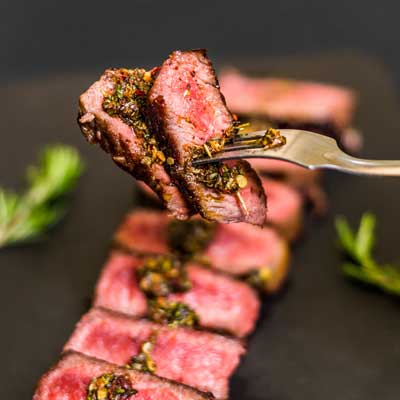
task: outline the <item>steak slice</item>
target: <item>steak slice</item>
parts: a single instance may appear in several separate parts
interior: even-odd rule
[[[275,78],[257,78],[246,76],[233,69],[227,69],[221,73],[220,79],[222,91],[226,97],[228,105],[232,111],[242,116],[261,117],[270,121],[276,128],[292,128],[309,130],[329,135],[350,146],[348,150],[357,151],[361,141],[355,139],[356,132],[347,128],[351,124],[356,102],[356,97],[353,91],[343,87],[319,83]]]
[[[99,359],[123,366],[129,364],[132,358],[140,353],[142,344],[146,342],[152,343],[150,356],[156,367],[155,372],[158,376],[191,386],[205,392],[210,392],[218,399],[228,398],[229,379],[238,365],[241,357],[246,351],[240,341],[213,333],[186,328],[177,328],[173,329],[142,319],[134,319],[122,314],[100,309],[93,309],[83,317],[63,350],[74,350]]]
[[[217,80],[210,61],[203,50],[184,51],[176,51],[164,62],[149,93],[149,100],[152,106],[154,118],[158,127],[157,133],[159,141],[164,143],[163,151],[175,161],[170,166],[170,175],[179,182],[188,202],[205,218],[210,220],[229,223],[243,221],[262,226],[265,219],[265,196],[259,179],[248,163],[243,161],[198,167],[194,168],[190,161],[212,141],[223,140],[235,132],[233,117],[226,107],[224,99],[220,92]]]
[[[105,71],[98,81],[93,84],[89,89],[80,96],[79,103],[80,112],[78,122],[82,132],[90,143],[98,143],[112,158],[117,165],[138,179],[143,180],[155,191],[169,211],[177,218],[182,219],[186,218],[191,213],[186,202],[158,159],[153,162],[143,162],[148,156],[145,146],[148,139],[147,125],[142,120],[140,125],[131,126],[126,121],[116,115],[110,115],[104,108],[104,101],[116,91],[117,80],[121,78],[122,74],[128,75],[136,72],[147,73],[142,70],[109,69]],[[141,119],[148,112],[140,107],[137,111]]]
[[[126,215],[114,236],[114,242],[118,245],[130,250],[136,254],[142,254],[146,255],[155,254],[167,254],[171,251],[168,245],[168,226],[171,220],[165,212],[161,211],[145,209],[136,209]]]
[[[288,240],[294,240],[299,234],[302,228],[303,218],[303,198],[297,190],[290,186],[278,180],[265,177],[262,177],[262,182],[268,197],[268,207],[267,222],[273,226]]]
[[[275,292],[280,289],[287,277],[289,264],[289,248],[287,243],[274,229],[267,227],[259,227],[241,223],[232,225],[222,224],[217,225],[214,238],[198,258],[215,269],[240,277],[247,279],[261,289],[270,293]]]
[[[273,229],[269,227],[260,228],[249,224],[243,223],[239,224],[216,224],[209,245],[193,256],[196,262],[204,263],[209,266],[227,273],[246,278],[257,270],[261,270],[268,275],[268,283],[263,288],[269,292],[273,292],[279,289],[287,276],[289,260],[289,248],[287,242]],[[136,210],[126,216],[115,236],[115,241],[118,246],[137,254],[165,254],[176,251],[170,245],[170,236],[169,226],[171,219],[164,213],[160,211]],[[197,240],[192,233],[183,236],[181,242]],[[182,225],[185,232],[186,221],[175,222]]]
[[[254,291],[244,283],[206,268],[191,264],[186,267],[189,280],[192,286],[187,292],[171,294],[166,297],[171,301],[180,301],[192,308],[199,317],[200,326],[217,330],[226,331],[238,337],[243,337],[249,334],[254,328],[258,315],[260,304],[258,297]],[[107,308],[137,317],[145,317],[149,311],[146,296],[139,288],[136,274],[138,269],[145,262],[144,258],[129,255],[114,251],[105,265],[96,288],[94,306]]]
[[[253,167],[257,169],[259,172],[280,180],[298,190],[310,202],[315,213],[321,215],[325,214],[327,207],[327,197],[321,183],[322,175],[320,171],[306,169],[297,165],[284,161],[273,159],[254,159],[252,162]]]
[[[130,395],[120,395],[117,399],[124,400],[197,400],[212,399],[213,395],[204,393],[190,387],[150,374],[128,369],[75,352],[68,352],[63,354],[58,363],[43,376],[38,383],[36,391],[32,400],[88,400],[88,388],[93,379],[109,374],[108,377],[118,378],[125,384],[116,386],[115,389],[124,387],[129,390],[134,389],[138,393]],[[99,398],[112,398],[110,397],[90,397],[90,399]]]

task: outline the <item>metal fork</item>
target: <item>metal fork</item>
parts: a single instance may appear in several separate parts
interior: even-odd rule
[[[193,165],[203,165],[215,162],[235,159],[266,158],[278,159],[290,162],[312,170],[321,169],[330,169],[352,174],[365,175],[392,176],[400,176],[400,160],[369,160],[352,157],[341,150],[334,139],[317,133],[302,130],[286,129],[281,129],[280,132],[286,139],[286,144],[276,148],[270,149],[263,147],[255,142],[265,135],[265,131],[259,131],[246,134],[235,137],[232,142],[225,145],[223,150],[213,155],[212,158],[206,157],[193,161]]]

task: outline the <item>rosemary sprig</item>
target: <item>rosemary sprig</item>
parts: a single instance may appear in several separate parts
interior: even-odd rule
[[[72,147],[61,145],[55,145],[44,148],[40,156],[39,165],[27,167],[27,189],[20,195],[0,187],[0,247],[2,247],[19,242],[36,238],[42,234],[47,228],[61,219],[65,212],[65,196],[75,185],[84,168],[83,164],[77,151]]]
[[[357,231],[353,232],[345,218],[339,216],[336,220],[336,229],[341,246],[350,260],[346,262],[342,265],[342,269],[345,275],[353,279],[375,286],[388,293],[394,295],[400,295],[400,270],[392,265],[381,265],[376,262],[372,254],[375,242],[375,235],[376,219],[374,215],[370,213],[365,213],[362,217]]]

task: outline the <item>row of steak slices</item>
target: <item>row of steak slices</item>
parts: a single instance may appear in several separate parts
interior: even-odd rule
[[[258,314],[259,300],[254,290],[238,279],[246,279],[267,292],[273,292],[279,289],[287,275],[288,249],[285,241],[270,227],[262,229],[245,224],[231,225],[214,225],[210,227],[189,223],[180,227],[164,212],[137,210],[126,217],[114,237],[115,248],[106,264],[96,289],[94,308],[84,316],[66,345],[64,354],[58,364],[41,379],[34,400],[66,398],[81,400],[107,399],[113,389],[119,389],[118,399],[169,399],[226,398],[228,393],[228,381],[245,349],[241,339],[252,331]],[[169,300],[184,302],[197,312],[200,324],[199,329],[183,327],[173,329],[142,318],[148,315],[148,302],[137,281],[137,269],[151,256],[173,252],[182,255],[185,251],[191,253],[185,255],[188,278],[192,288],[185,293],[171,294]],[[297,236],[301,224],[302,200],[296,192],[285,184],[269,179],[263,182],[269,197],[269,222],[289,239]],[[258,166],[272,175],[285,176],[287,182],[306,191],[309,196],[322,202],[316,176],[280,162],[271,161]],[[155,375],[121,367],[146,356],[145,346],[151,346],[151,360],[156,366]],[[336,95],[324,103],[327,121],[339,111],[344,98]],[[194,249],[188,242],[172,240],[176,232],[199,238]],[[273,119],[270,112],[267,116],[260,112],[247,112],[261,118],[264,128]],[[286,106],[287,118],[296,126],[286,102],[279,115],[285,120],[283,111]],[[321,95],[311,84],[310,90],[316,102]],[[296,90],[290,90],[290,85],[285,85],[288,96],[296,97]],[[215,330],[227,332],[239,339],[215,333]],[[246,87],[234,96],[246,96]],[[93,377],[102,377],[102,381],[93,382]],[[96,131],[97,138],[101,143],[102,134]],[[315,118],[323,130],[322,119]],[[111,151],[106,140],[102,145]],[[241,112],[237,102],[234,111]],[[250,84],[247,88],[251,93],[253,89]],[[204,231],[209,236],[204,241]],[[326,91],[333,93],[329,86]]]
[[[144,369],[135,373],[134,388],[139,392],[132,398],[194,398],[201,397],[200,393],[183,386],[188,385],[201,392],[223,399],[228,397],[229,379],[239,364],[240,358],[245,352],[243,339],[253,331],[259,314],[260,302],[258,292],[242,279],[248,279],[267,292],[276,292],[282,285],[287,275],[288,257],[288,247],[285,240],[271,228],[262,228],[247,224],[223,224],[207,223],[200,219],[188,221],[176,221],[165,212],[144,209],[134,211],[126,216],[114,237],[114,247],[101,273],[95,292],[93,307],[81,320],[66,345],[62,359],[40,382],[34,400],[59,398],[84,399],[95,379],[109,372],[112,376],[121,374],[115,365],[123,366],[130,365],[134,358],[149,356],[154,369]],[[140,280],[140,268],[150,261],[172,254],[181,256],[185,261],[185,271],[191,287],[186,290],[164,294],[163,301],[188,306],[196,315],[198,325],[173,327],[154,321],[150,302]],[[140,388],[148,379],[148,371],[154,372],[159,379],[158,384],[152,377],[151,384],[155,391],[157,386],[184,394],[156,394],[146,386],[145,390]],[[144,346],[150,346],[148,354],[143,355]],[[252,242],[257,251],[248,249]],[[129,367],[123,376],[132,374]],[[179,388],[170,381],[182,384]],[[111,363],[106,365],[98,359]],[[94,374],[87,371],[102,371]]]

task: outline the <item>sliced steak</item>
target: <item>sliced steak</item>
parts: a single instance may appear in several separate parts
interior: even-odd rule
[[[33,400],[80,400],[117,398],[121,400],[190,400],[212,399],[212,395],[204,393],[190,387],[150,374],[128,369],[74,352],[67,352],[61,358],[56,365],[45,374],[39,381]],[[105,381],[109,381],[112,387],[108,389],[101,388]],[[113,396],[108,397],[109,391],[113,391]],[[95,382],[96,378],[105,377]],[[119,393],[119,397],[115,397],[115,393]],[[93,397],[88,396],[89,390]]]
[[[137,254],[167,254],[170,250],[168,243],[168,226],[171,220],[165,212],[146,209],[136,209],[126,215],[114,236],[114,240],[117,244],[129,249]]]
[[[270,159],[254,159],[252,162],[253,167],[257,169],[259,172],[280,180],[300,191],[311,204],[315,213],[321,215],[325,213],[327,208],[327,198],[321,183],[322,174],[318,171],[313,171],[285,161]]]
[[[280,288],[287,278],[289,263],[289,248],[287,243],[274,229],[267,227],[259,227],[241,223],[229,225],[225,224],[219,224],[217,226],[214,238],[199,257],[204,262],[210,265],[214,268],[236,276],[244,277],[264,290],[268,292],[275,292]]]
[[[193,309],[199,318],[200,326],[213,329],[226,331],[238,337],[242,337],[250,333],[254,328],[260,306],[258,297],[254,291],[244,283],[200,266],[191,264],[186,267],[189,280],[191,282],[192,288],[186,292],[167,295],[168,300],[181,302]],[[139,267],[143,265],[145,259],[114,251],[106,264],[96,288],[94,305],[110,309],[138,317],[146,316],[148,312],[148,305],[145,295],[139,288],[136,274]]]
[[[262,288],[272,292],[279,289],[287,276],[289,260],[289,248],[287,243],[273,228],[267,227],[261,228],[248,224],[243,223],[239,224],[215,224],[208,245],[194,254],[194,260],[216,269],[247,279],[248,275],[261,270],[268,276],[268,283]],[[136,210],[127,215],[118,230],[115,236],[116,245],[136,254],[165,254],[177,251],[171,244],[171,231],[169,230],[171,219],[161,211]],[[187,227],[191,220],[173,222],[182,226],[181,239],[181,247],[185,247],[198,240],[192,232],[187,231]],[[178,237],[175,241],[179,241]]]
[[[101,309],[93,309],[82,318],[63,350],[74,350],[99,359],[123,366],[131,363],[132,357],[136,357],[140,354],[143,343],[147,342],[151,344],[150,358],[155,365],[155,375],[194,387],[205,392],[211,392],[218,399],[228,398],[229,378],[237,367],[245,349],[240,341],[216,334],[182,327],[173,329],[142,319],[129,318],[125,315]]]
[[[121,76],[128,76],[133,73],[144,74],[149,73],[142,70],[109,69],[105,71],[99,80],[80,96],[79,103],[80,108],[78,121],[83,134],[90,143],[98,143],[112,158],[117,165],[135,177],[147,183],[158,195],[169,211],[177,218],[186,218],[190,213],[189,207],[165,170],[160,159],[150,160],[148,154],[150,150],[146,150],[149,141],[148,124],[142,121],[147,112],[143,105],[139,107],[135,104],[128,104],[123,107],[132,107],[135,112],[134,117],[140,119],[140,124],[129,125],[127,121],[111,111],[107,112],[103,103],[120,88],[117,83]],[[146,102],[146,93],[142,92],[140,96],[140,104]],[[153,145],[151,151],[155,150]]]
[[[261,226],[265,219],[265,197],[260,180],[247,162],[234,162],[193,168],[190,161],[209,144],[210,140],[216,141],[223,140],[234,132],[234,122],[231,114],[226,107],[224,99],[220,92],[217,80],[210,61],[203,50],[181,52],[176,50],[163,64],[149,94],[149,98],[158,128],[157,133],[159,141],[164,143],[163,151],[175,161],[169,165],[171,176],[178,181],[189,203],[206,219],[227,223],[245,221]]]
[[[262,117],[267,119],[278,128],[293,128],[311,130],[332,136],[342,141],[346,135],[347,129],[351,123],[355,106],[355,94],[350,90],[346,88],[332,85],[310,82],[271,78],[256,78],[243,75],[232,69],[222,71],[220,77],[221,89],[226,97],[228,105],[232,111],[241,115]],[[357,150],[357,142],[347,140],[347,144],[354,146],[348,150]],[[348,131],[349,135],[354,136],[355,131]]]
[[[302,228],[303,218],[303,198],[297,190],[290,186],[278,180],[265,177],[263,177],[262,182],[266,193],[268,197],[268,205],[267,222],[276,228],[286,239],[291,240],[295,239],[299,234]]]

